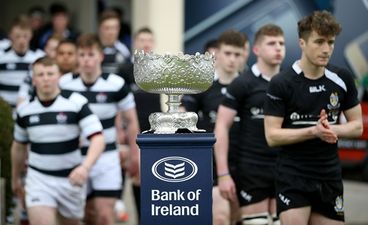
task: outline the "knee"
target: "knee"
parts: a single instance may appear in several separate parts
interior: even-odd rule
[[[99,225],[108,225],[113,224],[113,222],[114,218],[113,213],[105,212],[107,211],[103,211],[99,213],[98,218],[97,220]]]

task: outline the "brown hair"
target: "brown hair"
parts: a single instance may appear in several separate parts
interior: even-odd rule
[[[263,36],[274,36],[272,37],[279,36],[283,36],[284,34],[282,28],[277,25],[273,24],[267,24],[258,29],[258,30],[255,35],[254,42],[255,43],[259,42],[260,41],[265,37]]]
[[[146,27],[143,27],[141,28],[134,33],[134,37],[132,38],[136,39],[139,34],[144,33],[152,34],[153,36],[153,32],[150,28]]]
[[[304,38],[302,39],[307,40],[311,32],[314,31],[318,33],[319,35],[324,36],[336,36],[341,32],[342,28],[340,24],[339,24],[331,13],[324,10],[325,11],[316,11],[311,15],[305,17],[298,22],[298,32],[299,38]]]
[[[35,62],[33,62],[32,66],[34,67],[36,65],[40,64],[46,66],[48,66],[57,65],[56,61],[53,59],[47,56],[43,56],[45,57],[38,58]]]
[[[24,15],[20,15],[15,18],[14,19],[11,24],[10,29],[11,31],[14,27],[18,27],[23,30],[32,30],[28,17]]]
[[[239,47],[243,48],[248,39],[246,35],[238,31],[234,30],[229,30],[224,32],[218,37],[217,43],[219,47],[223,44]]]
[[[77,48],[88,48],[97,47],[97,49],[101,52],[103,51],[103,47],[97,35],[95,34],[89,33],[91,34],[83,34],[78,38],[77,43]]]
[[[105,10],[105,12],[104,10],[99,18],[99,25],[100,25],[105,21],[111,19],[115,19],[119,21],[120,24],[120,19],[118,14],[115,11],[111,10]]]

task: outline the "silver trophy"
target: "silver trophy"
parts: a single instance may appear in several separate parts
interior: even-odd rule
[[[151,53],[144,53],[143,51],[134,53],[134,76],[136,84],[143,90],[150,93],[163,94],[168,94],[168,100],[166,103],[168,107],[168,111],[163,113],[159,112],[153,113],[149,116],[149,120],[151,127],[151,131],[158,134],[169,134],[177,132],[180,129],[187,129],[193,132],[204,131],[198,129],[196,126],[198,119],[197,113],[191,112],[179,112],[180,100],[181,94],[195,94],[200,93],[206,90],[212,85],[214,77],[214,56],[207,52],[204,54],[197,53],[194,55],[189,55],[181,53],[177,55],[172,55],[168,54],[162,55]]]

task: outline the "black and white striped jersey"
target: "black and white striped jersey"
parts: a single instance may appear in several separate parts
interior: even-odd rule
[[[330,65],[326,68],[323,76],[314,80],[306,78],[297,61],[288,69],[275,76],[271,81],[267,92],[267,96],[264,107],[264,114],[283,118],[283,122],[282,127],[293,129],[309,127],[317,124],[321,110],[325,109],[328,116],[328,120],[330,124],[334,124],[338,123],[341,112],[350,109],[359,104],[359,102],[353,76],[349,71]],[[279,154],[278,169],[280,172],[314,179],[337,180],[341,180],[341,170],[337,150],[337,144],[330,144],[318,138],[315,138],[310,140],[283,146]]]
[[[87,98],[92,112],[98,116],[102,124],[106,145],[105,151],[116,150],[116,130],[114,125],[115,117],[118,113],[131,109],[135,107],[135,103],[133,95],[130,90],[129,85],[120,77],[114,74],[103,73],[96,81],[94,84],[90,85],[85,84],[78,74],[69,73],[62,76],[60,80],[60,87],[64,90],[80,93]],[[82,141],[82,153],[85,154],[89,144],[88,140],[84,139]]]
[[[28,162],[30,168],[49,175],[66,177],[77,166],[82,162],[82,156],[79,147],[79,141],[80,137],[87,138],[97,133],[102,133],[102,126],[97,116],[92,113],[88,105],[87,99],[78,93],[62,92],[53,100],[51,105],[45,106],[36,96],[31,102],[25,102],[17,108],[17,117],[14,132],[14,138],[17,142],[24,143],[30,143],[30,149]]]
[[[102,69],[104,72],[118,74],[120,75],[120,68],[123,63],[131,61],[130,60],[131,55],[129,50],[124,44],[119,41],[116,41],[112,47],[104,47],[103,51],[104,55],[104,59],[102,63]]]
[[[0,96],[6,101],[14,108],[17,100],[19,87],[30,73],[31,65],[35,60],[43,56],[44,56],[44,52],[40,50],[35,51],[29,50],[23,55],[17,54],[13,49],[9,48],[0,54]]]
[[[226,96],[222,104],[227,107],[237,111],[240,118],[239,149],[238,159],[239,163],[243,163],[270,166],[275,166],[275,163],[277,155],[277,150],[269,147],[266,141],[264,131],[264,120],[263,107],[266,96],[266,92],[270,81],[262,75],[256,64],[254,64],[246,73],[238,77],[228,86]]]
[[[4,38],[0,40],[0,51],[4,51],[4,50],[9,48],[11,45],[11,41],[9,39],[5,38]]]

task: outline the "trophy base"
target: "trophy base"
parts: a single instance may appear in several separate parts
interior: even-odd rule
[[[197,121],[198,121],[198,117],[196,113],[192,112],[184,112],[164,113],[156,112],[149,115],[149,120],[151,127],[151,131],[156,134],[170,134],[177,133],[178,130],[188,130],[191,132],[205,132],[205,130],[201,130],[196,127]]]

